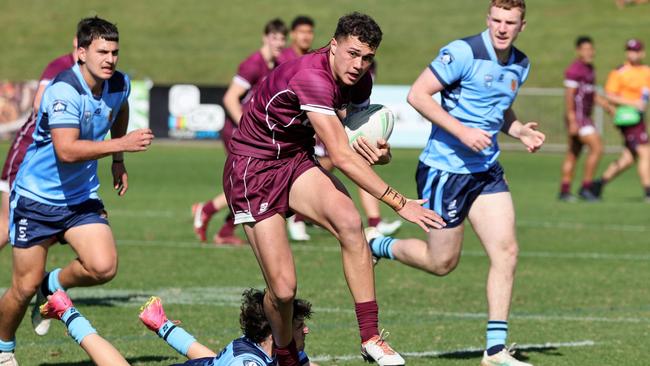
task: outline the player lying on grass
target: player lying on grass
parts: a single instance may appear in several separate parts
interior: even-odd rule
[[[273,340],[269,323],[265,316],[263,306],[264,292],[250,288],[243,293],[240,317],[240,325],[244,335],[232,341],[218,354],[197,341],[193,336],[173,322],[168,320],[159,297],[152,297],[141,309],[140,318],[146,327],[155,332],[173,348],[189,360],[179,366],[272,366],[278,364],[272,352]],[[129,365],[126,360],[115,347],[97,333],[86,318],[77,311],[67,294],[60,290],[49,297],[48,302],[40,308],[44,317],[60,319],[65,325],[71,337],[76,340],[96,365]],[[311,303],[300,299],[294,299],[293,336],[300,351],[300,365],[311,365],[304,351],[305,336],[310,332],[304,321],[311,316]]]

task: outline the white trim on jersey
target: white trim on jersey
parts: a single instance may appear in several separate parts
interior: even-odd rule
[[[578,88],[580,84],[579,83],[578,81],[567,79],[565,79],[563,84],[564,84],[565,87],[572,88]]]
[[[335,111],[332,108],[324,106],[309,104],[305,104],[307,105],[302,105],[299,107],[303,110],[307,111],[320,113],[328,115],[336,115]]]
[[[251,85],[249,81],[242,77],[238,75],[234,75],[232,82],[238,85],[239,85],[248,90],[249,89],[251,88]]]
[[[10,193],[11,190],[10,189],[8,180],[0,180],[0,192],[3,192]]]

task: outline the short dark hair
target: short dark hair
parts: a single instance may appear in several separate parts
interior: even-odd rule
[[[264,28],[264,34],[267,35],[273,33],[281,33],[285,35],[286,36],[288,32],[288,30],[285,24],[281,19],[277,18],[271,20],[267,23],[266,24]]]
[[[84,18],[77,24],[77,35],[78,47],[88,48],[94,39],[105,39],[106,41],[119,42],[119,33],[116,25],[96,16],[94,17]]]
[[[578,48],[583,45],[582,44],[586,43],[593,44],[593,41],[591,37],[589,36],[584,36],[584,35],[576,38],[575,45],[576,48]]]
[[[242,295],[242,302],[240,316],[240,326],[245,336],[252,341],[259,344],[271,334],[271,329],[270,324],[265,315],[263,305],[265,292],[251,288],[244,291]],[[304,300],[298,299],[294,299],[293,306],[293,319],[307,319],[311,317],[311,304]]]
[[[370,48],[375,49],[378,47],[381,42],[383,34],[378,24],[368,15],[357,12],[353,12],[339,18],[336,30],[333,38],[339,40],[346,37],[353,36],[357,37],[362,42],[367,44]]]
[[[316,26],[314,21],[311,17],[302,15],[300,15],[295,17],[291,24],[291,28],[292,32],[294,30],[299,26],[303,25],[307,25],[312,27]]]

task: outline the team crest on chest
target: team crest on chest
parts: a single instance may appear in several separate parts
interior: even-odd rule
[[[484,77],[484,84],[486,88],[490,88],[492,87],[492,83],[494,78],[491,74],[486,74]]]

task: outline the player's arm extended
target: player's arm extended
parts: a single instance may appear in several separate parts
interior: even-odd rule
[[[456,137],[467,146],[477,152],[482,150],[491,145],[491,137],[488,132],[477,128],[472,128],[464,125],[458,120],[445,111],[440,104],[435,101],[432,97],[435,93],[442,91],[444,87],[434,74],[427,67],[420,75],[412,85],[407,98],[408,103],[412,106],[423,116],[428,120],[444,129]]]
[[[242,110],[241,99],[246,93],[248,89],[241,85],[233,81],[230,84],[224,95],[223,99],[223,103],[227,113],[235,124],[239,125],[240,120],[243,113]]]
[[[508,108],[504,114],[504,124],[501,130],[503,132],[514,138],[519,139],[526,147],[529,152],[533,153],[540,149],[545,140],[545,136],[542,132],[537,130],[538,124],[537,122],[529,122],[524,124],[518,120],[514,111],[512,108]]]
[[[428,227],[440,228],[444,226],[443,220],[436,213],[421,206],[424,200],[409,200],[393,189],[379,177],[360,155],[353,151],[349,145],[347,136],[341,122],[336,115],[328,115],[316,112],[307,112],[308,117],[318,136],[326,147],[333,165],[347,176],[360,187],[389,205],[401,216],[408,220],[417,224],[428,232]]]
[[[84,140],[79,138],[80,132],[78,128],[71,128],[67,127],[57,128],[56,125],[51,125],[51,135],[54,149],[59,160],[65,163],[72,163],[98,159],[113,154],[118,154],[122,152],[135,152],[147,150],[154,136],[149,128],[135,130],[125,135],[126,129],[126,125],[128,125],[128,104],[127,109],[126,116],[122,115],[121,121],[119,115],[116,123],[125,124],[119,128],[124,129],[120,138],[113,135],[113,139],[101,141]]]
[[[644,111],[646,107],[646,103],[642,99],[634,100],[628,99],[618,95],[618,94],[611,92],[607,92],[606,95],[607,99],[612,103],[616,105],[627,105],[636,108],[641,111]]]

